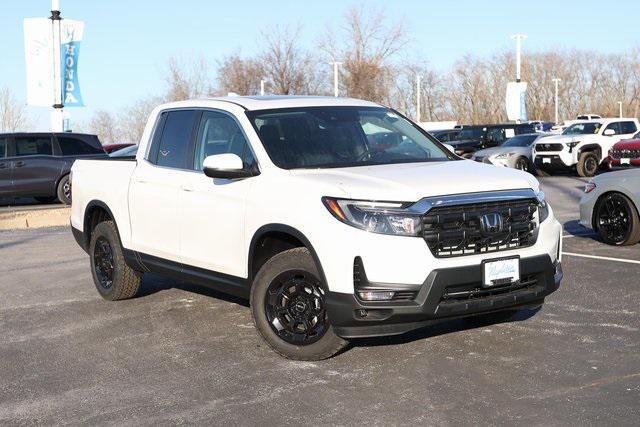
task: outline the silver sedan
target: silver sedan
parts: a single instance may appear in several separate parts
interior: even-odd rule
[[[533,133],[529,134],[522,134],[514,136],[508,139],[500,146],[481,150],[474,153],[471,159],[480,162],[513,168],[531,172],[533,171],[534,159],[534,151],[535,142],[540,138],[552,135],[547,133]]]
[[[580,224],[597,232],[605,243],[612,245],[631,245],[640,242],[640,220],[639,216],[640,202],[640,169],[633,169],[602,174],[595,177],[588,182],[585,187],[585,192],[580,201]]]

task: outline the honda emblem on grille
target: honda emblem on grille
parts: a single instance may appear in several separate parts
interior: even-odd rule
[[[483,234],[488,235],[500,233],[503,229],[503,218],[501,214],[497,213],[490,213],[488,214],[482,215],[480,220],[481,230]]]

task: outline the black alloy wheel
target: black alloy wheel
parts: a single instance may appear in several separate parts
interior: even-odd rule
[[[96,241],[93,257],[94,257],[94,267],[97,279],[101,287],[105,290],[109,290],[113,286],[114,276],[114,260],[113,251],[107,239],[103,237],[99,237]]]
[[[626,197],[616,193],[605,196],[598,205],[596,221],[598,230],[600,235],[605,242],[609,244],[620,245],[625,243],[629,238],[632,231],[634,212],[632,211],[633,207],[627,201]]]
[[[324,294],[319,280],[308,272],[300,270],[290,270],[280,274],[270,283],[265,300],[265,311],[269,324],[274,332],[287,343],[295,345],[306,345],[311,344],[321,339],[327,330],[328,326],[325,307]]]

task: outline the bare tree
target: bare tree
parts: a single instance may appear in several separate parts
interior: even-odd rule
[[[26,105],[21,104],[17,101],[8,87],[4,87],[0,89],[0,131],[13,132],[20,130],[26,130],[30,123],[26,108]]]
[[[260,82],[264,75],[264,69],[260,62],[254,59],[245,59],[241,57],[239,52],[225,57],[218,63],[217,78],[217,95],[225,95],[230,92],[236,93],[240,95],[255,95],[259,93],[260,87]]]
[[[89,131],[97,135],[103,144],[108,144],[118,142],[120,141],[120,135],[116,119],[111,113],[105,110],[97,110],[92,116],[89,122],[88,127]]]
[[[203,97],[207,96],[211,91],[210,78],[210,71],[207,61],[201,57],[196,60],[191,62],[173,57],[168,60],[167,69],[165,80],[168,86],[165,98],[169,102]]]
[[[391,92],[389,88],[393,87],[394,77],[392,71],[391,60],[407,43],[406,31],[401,23],[386,24],[385,14],[381,11],[366,13],[363,5],[349,10],[345,18],[345,25],[343,29],[343,40],[338,41],[334,32],[329,28],[326,35],[320,45],[321,49],[329,55],[332,60],[343,61],[343,68],[341,75],[344,88],[349,96],[361,98],[389,104],[391,97]],[[339,46],[345,46],[342,50]]]
[[[118,115],[118,120],[120,132],[119,133],[123,142],[129,142],[138,144],[141,138],[151,111],[162,102],[162,99],[158,97],[147,97],[139,100],[129,107],[125,109],[122,113]]]
[[[263,32],[263,39],[265,43],[265,48],[262,54],[258,56],[258,61],[263,64],[264,76],[270,84],[270,92],[283,95],[294,94],[314,94],[319,90],[320,82],[315,65],[318,61],[313,58],[310,54],[299,47],[300,27],[293,29],[289,27],[276,27]]]

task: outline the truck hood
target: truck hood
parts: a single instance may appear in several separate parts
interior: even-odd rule
[[[302,188],[320,187],[325,186],[326,191],[334,191],[334,194],[322,194],[328,196],[340,196],[356,199],[413,202],[425,197],[491,191],[530,188],[537,192],[540,184],[531,174],[516,170],[488,165],[469,160],[369,166],[328,169],[306,169],[292,170],[291,174],[299,179],[308,181]]]
[[[590,139],[598,135],[592,134],[569,135],[565,135],[559,134],[561,135],[556,135],[550,136],[543,138],[536,142],[536,145],[542,145],[546,144],[559,143],[564,144],[570,142],[581,141],[585,140]]]

